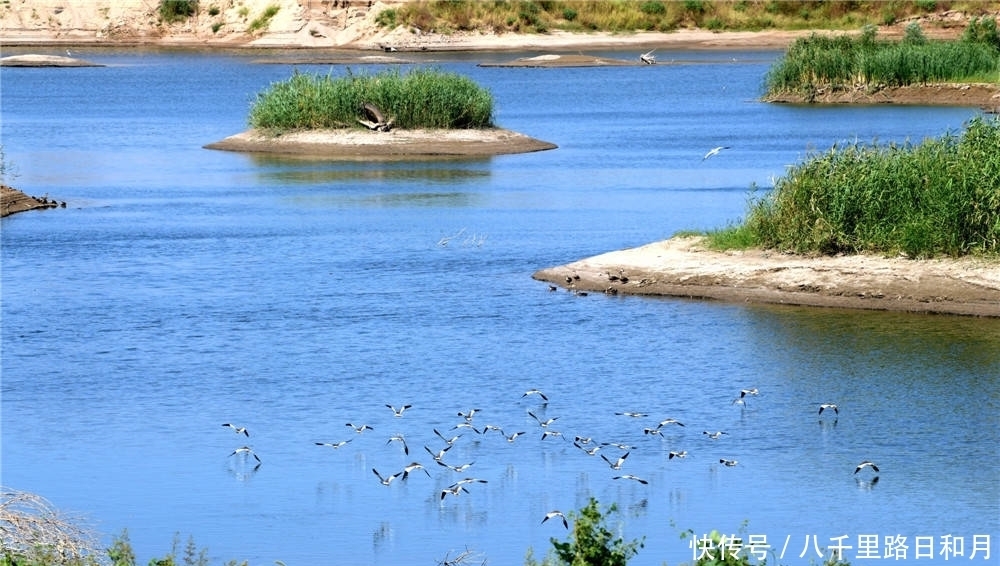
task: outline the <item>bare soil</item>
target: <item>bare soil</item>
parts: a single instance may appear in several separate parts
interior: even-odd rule
[[[578,293],[582,291],[614,294],[657,295],[752,303],[767,303],[996,317],[1000,317],[1000,259],[958,258],[915,260],[899,257],[890,258],[867,254],[811,257],[758,250],[721,252],[708,250],[700,237],[679,237],[635,248],[611,252],[538,271],[532,276]]]
[[[60,207],[65,207],[66,203],[48,199],[48,196],[38,197],[33,197],[6,185],[0,185],[0,217],[5,217],[15,213],[39,209],[44,209]]]

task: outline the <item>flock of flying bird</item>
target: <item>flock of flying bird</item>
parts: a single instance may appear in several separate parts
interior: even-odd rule
[[[615,442],[598,442],[589,437],[565,435],[554,427],[559,417],[542,417],[536,407],[525,412],[537,423],[541,441],[553,438],[572,442],[573,446],[589,456],[599,456],[615,474],[611,479],[633,481],[643,485],[649,484],[648,480],[633,474],[620,473],[634,446]],[[508,433],[501,427],[493,424],[478,425],[474,417],[482,411],[478,407],[456,413],[462,420],[451,429],[464,431],[450,437],[433,427],[433,434],[444,443],[436,450],[424,444],[423,448],[435,464],[460,474],[471,468],[475,461],[456,465],[445,462],[448,453],[464,435],[466,430],[483,437],[492,432],[509,443],[514,443],[518,438],[530,434],[524,430]],[[418,461],[413,461],[398,472],[386,474],[373,467],[371,472],[383,486],[390,486],[397,480],[406,481],[412,473],[419,471],[431,477],[427,468]],[[470,492],[468,488],[475,484],[489,482],[484,479],[465,477],[439,490],[438,500]],[[641,429],[644,436],[663,436],[666,429],[672,427],[685,427],[685,424],[674,418],[667,418]],[[233,450],[228,456],[253,460],[253,471],[261,466],[262,461],[250,446],[244,445]],[[746,406],[750,398],[760,395],[757,388],[742,389],[732,401],[734,405]],[[537,389],[531,389],[521,394],[521,399],[538,398],[542,409],[548,405],[549,397]],[[410,448],[403,434],[395,434],[387,438],[386,444],[399,444],[405,456],[410,456]],[[334,442],[314,441],[315,445],[336,450],[351,444],[353,438]],[[348,422],[344,424],[358,435],[375,430],[371,425]],[[413,407],[408,404],[397,406],[385,404],[395,418],[403,418],[405,412]],[[818,415],[831,412],[839,417],[839,407],[831,402],[818,405]],[[869,467],[876,475],[880,468],[874,463],[865,459],[856,466],[854,475]],[[227,427],[237,434],[249,438],[250,434],[246,427],[224,422],[222,427]],[[721,430],[703,430],[702,435],[710,440],[718,440],[729,433]],[[564,514],[556,510],[546,514],[541,523],[558,517],[568,529],[568,523]],[[638,419],[648,418],[650,414],[639,412],[616,412],[617,416]],[[667,454],[668,460],[685,458],[689,453],[685,450],[670,450]],[[739,463],[736,459],[719,458],[718,463],[726,467],[735,467]],[[618,450],[617,454],[610,457],[603,452],[613,448]],[[877,474],[870,482],[877,482]]]

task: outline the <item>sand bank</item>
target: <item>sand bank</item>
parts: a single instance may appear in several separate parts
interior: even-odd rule
[[[710,299],[746,303],[765,303],[1000,317],[1000,261],[971,258],[920,260],[889,258],[867,254],[827,257],[809,257],[758,250],[719,252],[706,250],[700,237],[684,237],[603,254],[536,272],[533,277],[571,290],[615,294],[653,295]]]

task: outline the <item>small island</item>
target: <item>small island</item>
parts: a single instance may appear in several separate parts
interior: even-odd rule
[[[680,234],[669,240],[605,254],[538,271],[533,277],[579,294],[588,293],[660,295],[733,301],[1000,317],[1000,125],[999,117],[976,117],[959,136],[951,134],[917,144],[879,146],[856,144],[813,154],[778,179],[770,193],[752,199],[744,222],[710,232]]]
[[[496,127],[493,120],[493,99],[491,93],[464,76],[434,69],[415,69],[404,75],[397,70],[388,70],[372,75],[349,73],[343,77],[321,76],[297,73],[286,81],[276,83],[257,95],[250,112],[250,130],[207,145],[208,149],[293,155],[331,159],[395,159],[480,157],[555,149],[556,145]]]
[[[1000,111],[1000,35],[994,18],[972,18],[960,39],[954,40],[929,40],[916,22],[908,24],[900,41],[877,38],[877,28],[871,24],[855,35],[812,34],[795,40],[783,56],[770,70],[765,78],[766,90],[763,100],[769,102],[804,103],[887,103],[979,106],[990,112]]]

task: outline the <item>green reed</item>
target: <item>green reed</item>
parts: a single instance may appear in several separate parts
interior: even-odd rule
[[[877,87],[886,86],[900,86],[938,82],[958,82],[984,79],[1000,83],[1000,47],[993,41],[969,33],[960,41],[926,41],[918,29],[914,34],[909,30],[906,38],[901,41],[876,40],[874,28],[868,27],[859,37],[843,35],[834,37],[815,34],[795,41],[781,60],[772,67],[765,78],[766,96],[783,92],[814,92],[817,88],[826,87],[841,89],[859,86]],[[977,21],[970,25],[981,26]]]
[[[345,76],[337,77],[295,73],[288,80],[275,83],[257,95],[250,110],[249,123],[254,128],[269,130],[323,129],[329,128],[362,127],[356,120],[363,117],[362,108],[365,103],[375,104],[400,128],[493,128],[493,97],[489,91],[463,76],[434,69],[415,69],[404,75],[393,69],[373,74],[354,74],[349,71]]]
[[[968,123],[962,135],[951,134],[914,144],[865,145],[854,144],[822,152],[791,168],[767,196],[752,199],[745,222],[710,234],[710,240],[721,248],[735,241],[762,247],[806,253],[903,253],[911,257],[920,257],[1000,254],[1000,118],[977,117]]]

